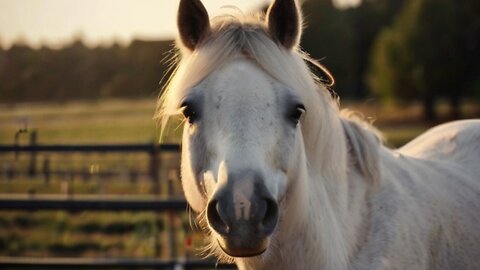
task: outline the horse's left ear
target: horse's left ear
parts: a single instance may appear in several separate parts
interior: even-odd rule
[[[208,13],[203,5],[200,0],[181,0],[179,6],[177,22],[181,43],[190,50],[193,51],[200,42],[204,38],[210,33],[210,23]]]
[[[269,31],[272,37],[273,38],[287,49],[291,49],[299,44],[302,30],[302,20],[301,13],[296,0],[275,0],[268,9],[267,16],[267,22]]]

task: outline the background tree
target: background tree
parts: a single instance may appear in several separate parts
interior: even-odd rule
[[[425,119],[431,121],[436,120],[435,103],[439,96],[449,99],[451,107],[451,117],[456,118],[460,117],[460,98],[472,92],[473,85],[469,85],[474,79],[472,70],[478,70],[478,59],[477,54],[473,48],[478,48],[478,28],[478,16],[473,16],[472,10],[479,7],[474,1],[463,1],[459,2],[451,0],[412,0],[407,2],[395,20],[393,26],[382,30],[373,48],[371,69],[369,76],[369,83],[372,89],[386,99],[410,100],[419,98],[423,101]]]
[[[331,71],[336,79],[335,89],[340,93],[343,98],[364,98],[370,94],[365,81],[370,55],[370,49],[377,35],[383,27],[390,24],[393,17],[405,0],[364,0],[358,7],[343,9],[336,8],[331,0],[309,0],[304,3],[303,7],[307,27],[303,36],[302,45],[314,58],[321,59],[323,64]]]
[[[343,11],[346,15],[354,36],[353,50],[352,54],[357,64],[352,77],[352,85],[353,97],[357,99],[364,98],[370,93],[365,79],[370,59],[370,51],[377,35],[384,27],[390,25],[393,18],[401,7],[405,0],[365,0],[358,7],[348,9]]]
[[[79,39],[64,48],[56,50],[43,47],[37,50],[21,44],[16,44],[9,49],[0,53],[0,102],[39,101],[58,101],[82,99],[114,98],[129,98],[156,97],[160,88],[159,82],[167,68],[166,63],[162,60],[171,47],[172,41],[133,41],[127,48],[116,45],[109,47],[88,48]]]
[[[322,63],[331,71],[336,80],[335,89],[340,93],[342,97],[354,97],[354,80],[357,69],[358,62],[355,56],[355,52],[354,48],[355,44],[353,29],[349,23],[346,12],[338,9],[334,6],[331,0],[311,0],[304,3],[303,8],[305,17],[306,27],[302,39],[302,46],[313,58],[320,59]]]

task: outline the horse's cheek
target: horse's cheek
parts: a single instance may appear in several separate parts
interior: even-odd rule
[[[202,196],[200,188],[199,190],[200,185],[194,175],[191,167],[191,163],[189,159],[189,154],[182,154],[181,173],[181,178],[182,185],[187,201],[194,211],[199,212],[203,211],[206,206],[206,199]]]
[[[192,209],[196,212],[199,213],[205,210],[206,206],[206,201],[197,191],[195,186],[191,184],[191,182],[183,180],[182,184],[187,201]]]
[[[182,186],[187,200],[190,205],[194,211],[199,212],[203,211],[206,206],[206,199],[204,195],[202,195],[201,182],[200,184],[201,179],[197,179],[199,174],[196,172],[195,165],[195,161],[191,159],[193,158],[191,146],[191,137],[184,133],[184,138],[182,148],[181,176]]]

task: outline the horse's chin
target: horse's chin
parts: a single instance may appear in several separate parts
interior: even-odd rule
[[[239,241],[235,239],[219,238],[217,240],[218,244],[224,253],[232,257],[243,257],[241,258],[259,256],[265,252],[268,246],[268,238],[253,240],[255,241],[248,241],[248,242],[243,239]]]

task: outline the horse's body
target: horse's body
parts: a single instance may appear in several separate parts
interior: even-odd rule
[[[480,165],[480,121],[470,121],[453,122],[434,128],[395,152],[382,146],[380,151],[379,168],[381,172],[380,189],[370,197],[370,229],[366,240],[351,268],[368,269],[476,269],[480,267],[480,234],[478,230],[480,223]]]
[[[301,17],[294,0],[277,0],[270,7],[267,24],[257,20],[224,18],[210,24],[206,11],[198,0],[181,0],[179,14],[179,27],[183,56],[160,103],[159,117],[165,121],[171,115],[183,113],[186,118],[182,147],[182,182],[187,200],[194,211],[199,213],[200,224],[210,233],[210,251],[222,260],[235,261],[240,269],[366,269],[480,269],[480,121],[461,121],[437,127],[396,151],[386,148],[373,128],[345,111],[341,112],[323,84],[316,82],[304,61],[312,61],[297,49],[301,27]]]

